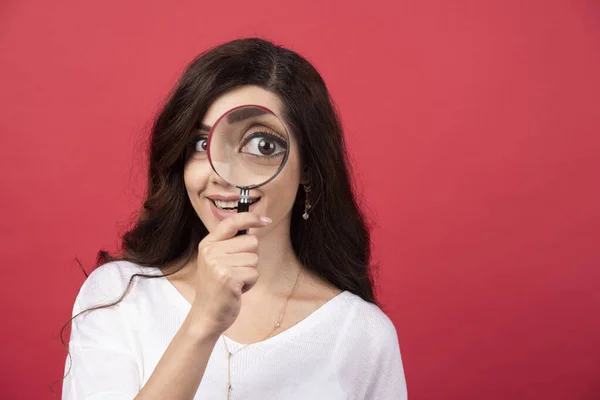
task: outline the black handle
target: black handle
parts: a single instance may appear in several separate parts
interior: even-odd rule
[[[239,200],[238,205],[237,211],[238,213],[243,212],[248,212],[249,210],[249,203],[242,203],[240,198],[240,202]],[[236,233],[236,236],[242,235],[247,233],[247,230],[241,230]]]

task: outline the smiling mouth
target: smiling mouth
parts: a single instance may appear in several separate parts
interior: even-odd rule
[[[217,208],[226,211],[232,211],[237,210],[238,206],[238,202],[237,200],[233,201],[226,201],[209,199]],[[260,200],[260,197],[252,199],[249,199],[249,204],[250,206],[256,203]]]

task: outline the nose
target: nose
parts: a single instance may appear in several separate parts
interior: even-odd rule
[[[231,186],[231,185],[220,176],[212,169],[211,170],[211,175],[210,173],[209,179],[210,183],[221,186],[225,188]]]

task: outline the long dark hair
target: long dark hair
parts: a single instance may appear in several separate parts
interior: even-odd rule
[[[98,266],[110,261],[125,260],[144,266],[164,269],[168,265],[180,262],[180,268],[194,255],[197,245],[209,233],[193,209],[184,186],[184,166],[194,150],[198,125],[212,102],[223,93],[243,85],[256,85],[279,96],[283,104],[283,117],[296,135],[303,169],[310,184],[311,215],[308,221],[303,220],[305,193],[299,189],[292,211],[290,235],[294,251],[304,266],[340,289],[349,291],[369,302],[376,303],[373,286],[369,232],[350,179],[350,165],[339,118],[322,77],[308,61],[296,53],[265,40],[251,38],[231,41],[202,53],[188,66],[153,124],[150,139],[147,196],[134,226],[122,236],[121,253],[114,256],[103,250],[98,253]],[[113,302],[93,307],[73,316],[61,330],[60,338],[64,345],[63,334],[70,321],[82,314],[121,303],[130,290],[135,278],[156,278],[164,275],[134,274],[120,297]]]
[[[211,103],[220,95],[236,87],[244,85],[256,85],[279,96],[283,104],[283,117],[296,135],[299,145],[301,161],[311,187],[310,195],[313,206],[309,221],[302,220],[304,201],[304,190],[299,190],[293,208],[291,222],[291,238],[293,249],[304,266],[342,290],[347,290],[370,302],[375,302],[370,262],[370,238],[363,214],[358,206],[349,174],[350,167],[339,118],[333,105],[325,83],[315,68],[305,59],[296,53],[265,40],[251,38],[231,41],[201,54],[188,66],[153,125],[149,146],[149,160],[147,197],[137,222],[122,238],[122,253],[117,258],[102,251],[99,256],[99,264],[116,259],[122,259],[146,266],[160,268],[179,259],[188,258],[193,254],[200,240],[208,233],[206,228],[193,209],[185,190],[183,175],[184,167],[194,145],[195,130]]]

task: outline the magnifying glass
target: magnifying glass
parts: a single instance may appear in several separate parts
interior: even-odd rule
[[[240,197],[237,208],[237,212],[248,212],[250,205],[258,199],[250,199],[249,191],[264,185],[274,179],[284,167],[288,159],[290,150],[290,137],[285,126],[279,117],[268,108],[257,105],[244,105],[232,109],[220,116],[211,129],[208,136],[207,153],[210,164],[215,173],[227,183],[240,189]],[[245,231],[238,231],[238,235],[247,233]]]

